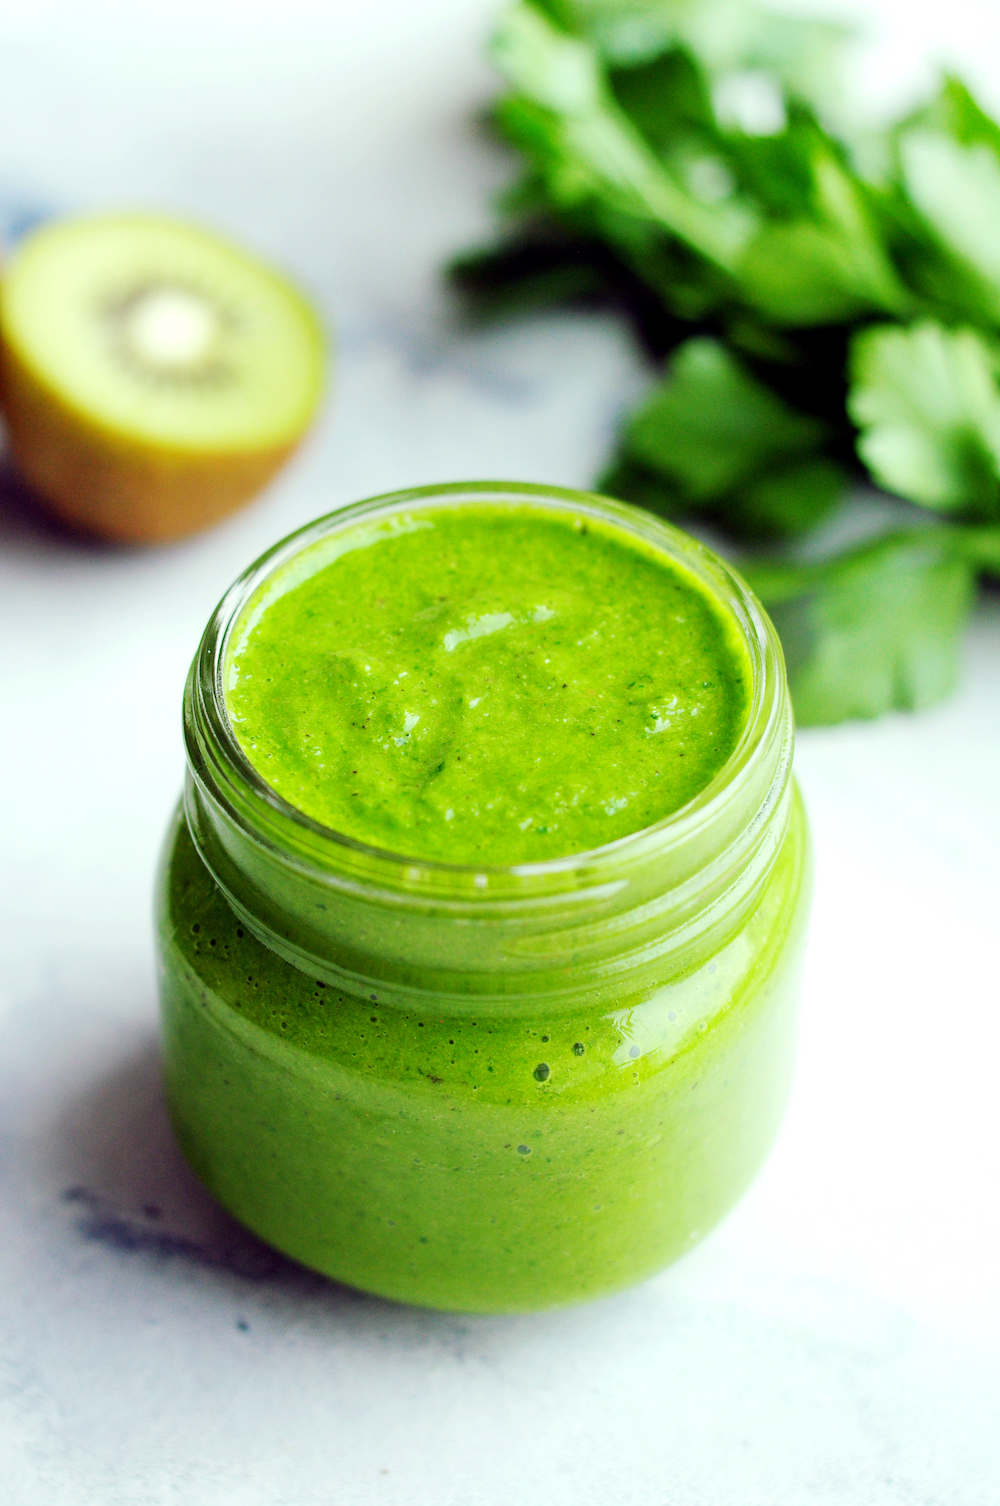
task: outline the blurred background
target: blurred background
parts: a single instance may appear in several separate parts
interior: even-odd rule
[[[958,691],[934,710],[802,732],[797,763],[816,838],[817,882],[796,1093],[777,1151],[736,1213],[683,1263],[641,1288],[583,1310],[506,1320],[454,1318],[400,1309],[333,1288],[270,1255],[218,1212],[180,1164],[162,1113],[157,1068],[150,895],[159,842],[182,781],[180,702],[185,673],[207,617],[232,578],[277,537],[342,503],[400,486],[482,475],[588,487],[653,374],[628,326],[607,310],[559,310],[482,329],[463,323],[441,274],[450,257],[495,235],[494,201],[515,162],[476,122],[499,85],[485,52],[497,0],[129,4],[0,4],[0,238],[9,250],[32,223],[69,212],[139,206],[205,222],[285,268],[310,294],[332,334],[332,383],[320,420],[291,464],[248,510],[183,543],[143,550],[74,537],[40,510],[7,463],[0,472],[0,574],[3,821],[0,872],[0,1474],[10,1506],[146,1506],[561,1503],[654,1506],[979,1506],[995,1498],[1000,1469],[996,1059],[1000,1040],[994,960],[1000,897],[1000,599],[987,591],[975,608]],[[877,0],[842,8],[834,1],[794,9],[856,22],[860,33],[850,68],[858,119],[885,121],[928,97],[942,64],[956,67],[990,112],[1000,111],[1000,12],[986,0],[932,7]]]

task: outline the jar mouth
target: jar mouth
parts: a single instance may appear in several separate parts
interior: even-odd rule
[[[504,879],[520,887],[587,870],[615,869],[686,839],[704,823],[711,823],[768,738],[768,730],[780,712],[781,653],[774,630],[759,603],[739,576],[703,544],[652,514],[596,494],[531,483],[476,481],[424,486],[380,495],[324,515],[279,541],[245,570],[221,600],[205,632],[192,669],[191,684],[215,749],[214,764],[228,766],[226,784],[242,786],[239,804],[256,812],[276,842],[287,839],[304,858],[307,852],[324,867],[345,860],[348,867],[403,871],[439,887],[504,887]],[[224,682],[228,651],[234,629],[253,594],[288,563],[318,543],[363,521],[380,521],[415,505],[443,507],[524,503],[605,522],[675,560],[699,579],[728,611],[741,636],[752,669],[751,697],[739,740],[724,765],[692,800],[658,821],[594,848],[542,860],[518,864],[453,863],[375,846],[319,822],[286,800],[259,773],[241,747],[229,716]]]

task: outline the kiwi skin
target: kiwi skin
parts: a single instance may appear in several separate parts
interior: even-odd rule
[[[0,345],[0,396],[11,455],[23,477],[55,513],[71,526],[126,544],[166,543],[206,528],[243,506],[268,483],[296,448],[300,440],[260,451],[216,452],[193,456],[190,451],[130,442],[127,438],[97,427],[90,415],[84,422],[60,397],[36,378],[8,341]]]

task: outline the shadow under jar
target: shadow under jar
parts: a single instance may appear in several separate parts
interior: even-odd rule
[[[798,965],[807,904],[807,834],[791,771],[792,723],[781,650],[768,619],[744,584],[708,549],[650,515],[597,496],[524,484],[473,483],[420,489],[367,501],[320,520],[275,546],[238,581],[220,604],[194,660],[184,703],[189,770],[183,801],[168,835],[157,893],[166,1071],[172,1113],[183,1150],[206,1185],[249,1228],[296,1259],[350,1285],[402,1301],[451,1310],[522,1311],[581,1301],[644,1279],[692,1247],[736,1203],[773,1141],[787,1095],[793,1049]],[[421,529],[422,547],[462,518],[500,524],[493,555],[523,562],[533,526],[555,525],[666,572],[709,608],[746,672],[745,708],[719,768],[677,808],[633,831],[614,800],[605,800],[609,839],[580,852],[531,852],[531,818],[512,822],[516,862],[411,855],[405,819],[395,849],[320,821],[260,772],[267,763],[235,711],[241,650],[268,611],[357,549],[402,548]],[[573,581],[547,579],[532,608],[453,615],[444,594],[438,646],[521,643],[536,687]],[[625,773],[670,725],[678,757],[676,716],[694,710],[644,689],[637,632],[603,630],[600,685],[638,685],[635,739],[615,731]],[[526,691],[517,704],[538,720],[540,750],[573,748],[580,715]],[[582,783],[560,786],[564,816],[587,785],[586,759],[568,759]],[[415,730],[409,713],[384,741],[391,764]],[[449,747],[487,733],[466,706]],[[511,731],[510,789],[522,789],[517,739]],[[413,842],[431,852],[459,822]],[[304,677],[290,672],[289,693],[310,694]]]

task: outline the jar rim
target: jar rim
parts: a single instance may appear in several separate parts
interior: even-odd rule
[[[595,493],[531,482],[471,481],[427,485],[381,494],[329,512],[287,535],[257,558],[224,594],[209,622],[192,665],[187,700],[197,703],[186,708],[185,731],[192,768],[204,765],[206,731],[212,744],[213,792],[242,824],[247,817],[271,846],[294,848],[298,862],[329,872],[337,857],[369,882],[398,873],[445,890],[489,887],[492,894],[512,884],[518,891],[588,872],[596,878],[684,842],[714,821],[772,739],[783,718],[783,661],[776,633],[760,603],[740,576],[708,546],[650,512]],[[535,505],[605,522],[680,563],[726,608],[741,636],[751,667],[751,699],[738,742],[720,770],[689,802],[658,821],[596,847],[553,858],[520,864],[454,863],[397,852],[365,842],[317,821],[281,796],[255,768],[240,745],[229,716],[224,680],[231,637],[248,602],[267,580],[316,543],[365,521],[375,521],[416,505],[445,507],[485,503]]]

